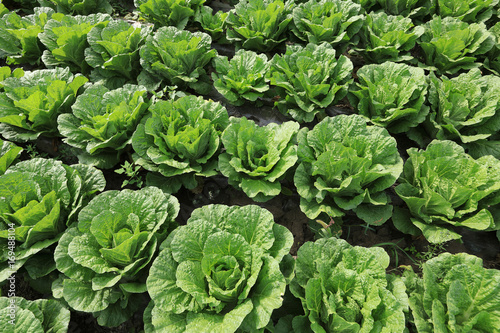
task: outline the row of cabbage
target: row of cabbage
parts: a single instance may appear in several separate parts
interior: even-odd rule
[[[133,83],[142,69],[139,62],[153,78],[141,76],[140,80],[152,80],[151,85],[167,80],[166,84],[177,85],[181,82],[181,90],[187,84],[203,78],[204,67],[216,53],[209,50],[211,41],[223,42],[220,38],[240,48],[262,52],[270,51],[287,41],[297,44],[313,44],[329,43],[339,55],[349,48],[350,52],[364,56],[367,62],[404,61],[442,73],[453,74],[460,70],[484,65],[494,72],[498,71],[500,25],[494,23],[499,20],[496,14],[488,21],[497,5],[498,0],[465,2],[462,7],[455,4],[454,10],[465,10],[469,2],[471,19],[467,20],[468,15],[453,17],[442,14],[415,25],[410,17],[389,15],[382,11],[365,13],[361,6],[349,0],[311,0],[294,8],[295,3],[284,4],[278,0],[240,1],[220,23],[229,27],[220,31],[219,38],[212,30],[201,27],[192,27],[206,32],[193,34],[184,29],[187,21],[182,15],[182,4],[173,7],[178,11],[171,15],[182,22],[164,22],[160,25],[153,17],[166,18],[162,10],[153,6],[173,6],[167,1],[151,1],[150,15],[145,17],[154,25],[132,27],[121,20],[115,21],[107,14],[92,14],[84,16],[73,16],[54,11],[51,7],[36,7],[33,15],[21,16],[4,8],[0,12],[0,37],[2,41],[0,56],[6,57],[11,64],[39,64],[41,59],[46,67],[70,66],[72,70],[86,75],[92,70],[94,78]],[[409,54],[416,44],[420,47],[420,53]],[[183,56],[190,58],[189,64],[181,64]],[[202,93],[204,87],[190,87]],[[201,48],[204,52],[195,52],[195,47]],[[207,17],[220,17],[209,12]],[[164,47],[173,48],[170,52],[165,52]],[[148,45],[138,51],[143,43]],[[185,5],[196,5],[195,1]]]
[[[497,132],[490,100],[498,84],[498,79],[482,75],[478,70],[464,71],[484,64],[494,71],[499,53],[495,39],[496,26],[489,30],[447,25],[438,17],[428,23],[431,33],[435,27],[436,38],[419,44],[439,75],[425,76],[422,68],[389,62],[378,65],[365,65],[355,74],[359,82],[353,83],[353,64],[346,56],[342,55],[329,43],[287,46],[285,54],[276,54],[270,60],[266,55],[240,49],[230,60],[225,56],[220,56],[211,46],[211,39],[207,34],[178,29],[174,27],[163,27],[152,33],[151,27],[135,27],[121,20],[112,20],[108,15],[71,16],[55,13],[49,8],[39,8],[36,14],[21,18],[15,12],[3,15],[5,26],[2,33],[3,56],[12,64],[37,63],[41,59],[47,67],[69,67],[72,72],[87,75],[92,82],[101,81],[109,89],[119,88],[126,84],[141,84],[151,91],[166,90],[187,90],[200,94],[209,94],[213,87],[224,96],[227,102],[236,105],[254,102],[268,97],[273,99],[278,110],[301,123],[323,118],[328,108],[337,104],[346,96],[357,112],[368,117],[376,124],[386,127],[393,133],[408,132],[422,147],[433,139],[452,139],[475,147],[470,150],[494,153],[498,150],[493,133]],[[440,73],[465,72],[458,78],[450,79]],[[402,54],[396,52],[396,59],[383,55],[379,59],[398,60]],[[404,49],[408,51],[414,47],[416,38],[411,41]],[[412,129],[423,122],[424,133]],[[453,38],[458,34],[467,39],[466,43]],[[457,93],[466,94],[465,99],[455,98]],[[443,33],[445,24],[450,33]],[[451,114],[449,109],[461,110]],[[20,120],[10,120],[17,125]],[[83,84],[84,77],[77,80]],[[381,16],[380,22],[387,21]],[[429,105],[432,109],[428,117]],[[3,77],[10,75],[4,72]]]
[[[350,210],[369,224],[381,224],[392,217],[399,229],[414,235],[423,233],[434,244],[461,237],[452,230],[455,225],[480,230],[500,230],[499,204],[500,200],[500,160],[478,149],[473,157],[453,141],[435,140],[424,150],[411,149],[403,171],[403,161],[398,150],[396,140],[384,127],[366,124],[370,118],[359,115],[341,115],[325,118],[310,130],[293,121],[259,127],[252,119],[230,117],[225,107],[217,102],[190,95],[174,99],[150,99],[144,87],[127,84],[111,91],[102,84],[88,85],[83,93],[75,97],[86,80],[83,76],[70,74],[68,68],[25,72],[22,77],[15,77],[20,71],[2,81],[1,108],[5,116],[0,118],[3,137],[33,141],[38,135],[61,136],[64,142],[75,148],[80,162],[102,168],[114,168],[128,153],[136,164],[149,171],[145,183],[162,188],[166,193],[175,193],[183,186],[191,190],[198,185],[197,179],[222,173],[235,188],[239,188],[255,201],[266,201],[282,193],[281,181],[292,178],[301,200],[301,209],[312,220],[323,214],[338,218]],[[472,77],[471,98],[485,98],[490,103],[471,110],[445,106],[442,113],[467,112],[474,117],[462,121],[474,131],[477,127],[491,131],[468,136],[478,141],[465,140],[468,127],[464,126],[463,135],[447,123],[447,119],[456,120],[453,115],[439,124],[439,116],[431,117],[428,123],[442,130],[436,133],[450,133],[472,144],[498,144],[486,139],[497,134],[500,115],[495,113],[498,105],[498,76],[480,76],[480,72],[472,71],[447,81],[434,80],[436,85],[464,85],[464,78]],[[397,94],[395,89],[386,91],[380,103],[368,94],[359,101],[386,109],[390,106],[387,96],[393,100],[406,102],[400,113],[384,123],[389,131],[396,129],[412,132],[415,118],[423,120],[425,94],[425,76],[410,75],[416,68],[387,62],[381,65],[369,65],[360,69],[358,75],[365,69],[392,67],[387,72],[379,71],[377,76],[386,81],[406,79],[405,93]],[[399,179],[396,193],[407,203],[408,209],[393,211],[387,190]],[[435,93],[434,98],[442,98],[438,105],[455,102],[453,93],[443,96]],[[363,90],[353,91],[354,99],[377,84],[372,83]],[[406,71],[406,77],[395,71],[394,66]]]
[[[228,5],[222,7],[224,11],[213,12],[209,1],[199,0],[188,1],[184,0],[134,0],[135,8],[142,18],[153,24],[158,28],[164,26],[174,26],[180,29],[196,27],[209,33],[218,41],[235,43],[240,46],[261,51],[269,51],[291,37],[296,40],[316,43],[324,41],[345,47],[351,41],[354,45],[359,39],[358,31],[363,30],[374,30],[376,36],[383,29],[374,17],[365,17],[377,12],[384,12],[390,15],[388,27],[383,33],[400,30],[404,32],[413,27],[412,21],[417,24],[431,20],[434,15],[443,18],[453,18],[466,23],[486,23],[489,27],[498,22],[499,0],[461,0],[457,1],[441,0],[344,0],[337,1],[313,0],[305,1],[257,0],[247,1],[230,0]],[[113,13],[113,8],[107,0],[81,0],[77,1],[61,0],[44,0],[32,1],[14,0],[25,4],[24,9],[31,12],[40,6],[47,6],[61,13],[73,15],[86,15],[94,13]],[[110,1],[116,7],[120,5],[117,1]],[[393,23],[398,29],[390,30]],[[401,20],[404,16],[410,20]]]
[[[372,123],[386,128],[393,134],[405,133],[422,148],[435,138],[455,140],[476,157],[487,154],[499,157],[498,147],[500,123],[497,111],[499,99],[500,79],[497,75],[482,75],[479,69],[474,68],[451,79],[445,76],[426,75],[423,69],[409,65],[390,62],[362,66],[356,73],[357,81],[353,82],[353,63],[344,56],[335,57],[335,52],[329,44],[324,43],[319,45],[290,46],[284,55],[276,55],[268,62],[265,55],[258,55],[252,51],[240,50],[229,60],[223,56],[216,56],[214,62],[215,70],[212,74],[214,85],[231,103],[238,104],[254,101],[270,90],[269,81],[274,95],[284,96],[276,102],[278,110],[302,124],[326,117],[328,108],[347,97],[356,112],[368,118]],[[47,136],[61,136],[55,123],[59,114],[69,112],[80,88],[89,81],[81,74],[72,75],[69,67],[65,69],[37,70],[25,73],[20,68],[11,72],[10,68],[4,66],[0,70],[1,126],[5,138],[17,141],[33,140],[40,134]],[[204,69],[196,68],[189,72],[195,62],[186,52],[186,58],[178,65],[186,71],[176,70],[158,62],[144,62],[144,68],[162,71],[175,86],[210,87],[209,78]],[[186,31],[179,31],[174,28],[157,31],[166,45],[156,48],[147,43],[142,51],[157,55],[163,49],[173,53],[176,36],[191,34]],[[204,48],[195,43],[190,50],[209,61],[209,57],[215,53],[207,43]],[[122,82],[117,89],[111,88],[101,81],[100,93],[120,90],[125,99],[125,91],[136,85]],[[145,88],[133,88],[142,91],[140,101],[131,98],[127,103],[140,104],[148,94]],[[95,88],[91,88],[86,95],[96,94]],[[74,109],[78,108],[85,98],[81,97]],[[170,58],[176,63],[182,58]],[[181,38],[183,45],[190,42]],[[146,88],[151,81],[143,82]],[[94,124],[90,127],[99,127],[103,125]],[[99,114],[110,112],[103,109]]]
[[[367,13],[375,11],[384,11],[389,14],[406,16],[421,21],[427,20],[434,14],[444,17],[456,17],[467,22],[485,22],[498,15],[498,1],[494,0],[450,1],[442,0],[352,0],[345,6],[351,6],[351,2],[355,4],[353,11],[360,12],[358,8],[362,7],[362,13]],[[212,1],[198,0],[189,1],[181,0],[134,0],[133,4],[143,17],[161,26],[177,26],[184,28],[186,24],[194,20],[199,21],[199,11],[206,5],[210,5]],[[118,9],[118,5],[124,5],[118,1],[110,0],[80,0],[76,1],[64,0],[39,0],[35,1],[25,0],[13,0],[24,11],[31,12],[36,6],[47,6],[65,14],[86,15],[94,13],[105,13],[110,14]],[[289,1],[283,10],[279,3],[272,6],[275,12],[285,11],[283,17],[287,19],[289,14],[297,15],[293,10],[303,11],[306,0]],[[227,5],[222,8],[227,9],[239,4],[240,0],[229,0],[221,2]],[[241,5],[236,11],[239,17],[245,16]],[[276,19],[283,19],[278,14]],[[247,8],[250,12],[253,8]]]
[[[178,226],[175,220],[179,211],[179,200],[155,187],[146,187],[139,190],[104,191],[105,181],[102,172],[90,166],[79,164],[68,166],[59,161],[38,158],[11,164],[0,178],[2,228],[0,236],[8,251],[3,252],[0,265],[0,281],[10,281],[13,276],[22,274],[56,299],[29,301],[19,298],[0,297],[3,332],[66,332],[71,310],[92,313],[103,326],[118,326],[150,302],[143,314],[145,332],[353,332],[379,330],[390,332],[405,332],[408,324],[420,332],[443,331],[498,332],[500,319],[498,291],[500,284],[500,271],[484,268],[481,259],[467,254],[443,254],[425,263],[421,277],[409,269],[400,277],[385,273],[391,259],[382,248],[353,247],[344,240],[329,238],[303,244],[294,260],[289,253],[294,239],[290,231],[275,223],[271,212],[254,205],[243,206],[207,205],[193,211],[186,225]],[[15,145],[3,143],[2,165],[14,162]],[[293,298],[302,309],[296,313],[292,310]],[[12,313],[15,320],[7,320]]]

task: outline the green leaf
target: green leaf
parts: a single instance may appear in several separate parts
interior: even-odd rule
[[[107,308],[112,298],[112,291],[108,289],[94,291],[90,283],[68,279],[63,280],[63,296],[66,302],[74,309],[78,311],[92,312],[101,311]]]
[[[265,256],[263,259],[264,263],[259,274],[255,287],[252,291],[254,296],[252,300],[254,307],[251,313],[246,317],[242,325],[243,327],[262,328],[267,325],[270,317],[273,311],[282,305],[282,300],[281,296],[285,293],[286,282],[279,268],[279,264],[275,259]]]
[[[75,280],[89,280],[96,274],[91,270],[83,266],[76,264],[73,260],[68,253],[68,247],[72,240],[80,234],[76,228],[70,228],[64,233],[59,242],[54,253],[54,257],[56,264],[57,269],[63,273],[67,276]]]
[[[119,274],[113,273],[105,273],[94,277],[92,280],[92,288],[94,291],[103,290],[103,289],[112,287],[118,283],[121,279],[123,277]]]
[[[145,283],[121,283],[120,286],[120,288],[124,291],[128,293],[143,293],[147,291],[147,287]]]
[[[176,272],[178,264],[174,259],[170,250],[167,248],[160,252],[158,256],[153,263],[147,281],[147,286],[148,292],[153,300],[157,300],[155,307],[157,309],[161,309],[162,313],[166,312],[172,314],[177,313],[181,313],[185,311],[190,311],[199,310],[200,306],[196,302],[193,296],[184,292],[184,291],[176,285]]]
[[[190,295],[200,304],[209,304],[218,305],[219,302],[207,292],[205,276],[201,268],[202,266],[201,262],[197,261],[184,261],[179,263],[176,272],[176,285],[186,293]]]
[[[154,307],[153,301],[151,301],[144,313],[145,321],[145,330],[158,332],[173,333],[183,333],[186,325],[186,314],[165,313],[158,307]],[[149,315],[150,326],[146,326],[147,324],[148,315]],[[150,309],[149,314],[148,313],[148,309]]]
[[[393,211],[392,205],[377,206],[369,205],[359,205],[355,210],[356,215],[367,223],[371,225],[380,225],[384,223],[391,218]]]
[[[274,242],[273,229],[273,216],[269,211],[261,209],[260,207],[253,205],[244,206],[237,209],[222,205],[207,205],[193,212],[189,224],[197,225],[203,221],[207,221],[214,226],[232,233],[242,235],[248,243],[257,249],[267,250],[271,248]]]
[[[0,140],[1,145],[0,150],[0,175],[4,174],[7,169],[10,165],[14,163],[14,162],[23,150],[21,147],[19,147],[12,143],[7,141]]]
[[[269,249],[269,253],[275,260],[279,261],[285,257],[289,253],[288,249],[292,247],[293,241],[293,236],[289,230],[285,227],[281,225],[277,224],[273,224],[273,228],[274,240],[273,246]]]
[[[54,237],[63,230],[60,221],[60,202],[55,200],[55,192],[52,192],[45,196],[40,205],[44,205],[47,210],[50,209],[50,211],[33,226],[28,233],[26,238],[25,243],[27,247],[39,241]],[[50,194],[53,194],[53,202],[50,202]]]
[[[114,233],[118,232],[126,223],[122,216],[119,212],[109,211],[105,211],[94,217],[94,218],[90,227],[90,231],[97,241],[101,247],[111,247],[113,240]]]
[[[250,312],[253,308],[252,302],[248,300],[238,305],[224,316],[208,313],[193,313],[191,312],[187,313],[186,318],[187,324],[185,328],[188,331],[211,332],[223,330],[231,331],[236,331],[240,326],[242,321]]]
[[[81,234],[81,235],[74,237],[68,245],[68,253],[75,263],[90,269],[99,274],[101,274],[119,270],[115,267],[104,258],[101,255],[97,241],[90,234]]]
[[[30,260],[26,261],[24,267],[28,273],[30,278],[35,280],[43,277],[47,275],[56,269],[53,253],[41,253]]]
[[[70,319],[70,311],[63,305],[59,302],[55,300],[49,299],[42,299],[34,301],[40,309],[43,314],[43,321],[42,325],[45,331],[46,332],[63,333],[67,331],[69,325]]]
[[[210,223],[203,221],[193,222],[177,232],[171,244],[172,254],[177,262],[189,261],[195,260],[200,262],[203,257],[203,252],[207,238],[217,230],[216,226]]]
[[[437,244],[444,243],[453,240],[462,238],[460,234],[453,231],[449,228],[436,225],[429,225],[421,222],[416,219],[412,221],[415,226],[421,230],[424,236],[430,243]]]
[[[132,263],[138,253],[138,248],[143,246],[147,242],[148,236],[148,232],[144,231],[144,232],[139,233],[132,236],[126,235],[126,240],[119,240],[122,242],[118,244],[113,248],[101,248],[100,252],[103,258],[112,264],[119,266],[125,266]],[[114,235],[116,240],[119,237],[120,233]]]

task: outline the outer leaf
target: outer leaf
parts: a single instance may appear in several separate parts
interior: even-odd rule
[[[6,141],[0,140],[1,145],[0,150],[0,175],[4,174],[8,167],[15,161],[22,151],[23,149],[10,142]]]
[[[185,330],[188,331],[206,332],[207,333],[217,331],[235,332],[240,326],[243,319],[249,314],[253,307],[252,302],[249,300],[239,305],[224,316],[213,315],[206,313],[188,313],[186,316],[187,323]]]
[[[108,290],[93,291],[90,283],[88,283],[66,279],[64,282],[63,296],[66,302],[74,309],[78,311],[93,312],[104,310],[109,304],[112,299],[112,296]]]

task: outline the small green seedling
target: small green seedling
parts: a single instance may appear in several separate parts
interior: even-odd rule
[[[143,185],[143,180],[139,173],[141,169],[141,166],[130,163],[128,161],[124,161],[126,162],[120,166],[122,166],[122,168],[115,170],[115,173],[120,174],[125,174],[129,179],[124,180],[121,187],[123,188],[127,186],[128,185],[136,185],[140,189]]]

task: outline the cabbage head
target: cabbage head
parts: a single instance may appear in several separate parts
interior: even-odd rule
[[[294,180],[300,199],[300,209],[311,219],[315,219],[321,214],[325,214],[331,217],[340,217],[350,210],[354,211],[358,217],[370,224],[380,225],[389,219],[392,213],[392,206],[388,195],[385,190],[393,185],[402,172],[403,162],[397,150],[396,140],[382,127],[367,125],[366,120],[358,115],[340,115],[335,117],[326,117],[311,130],[303,129],[298,133],[298,166],[294,176]]]
[[[301,301],[306,315],[294,317],[292,324],[295,332],[333,333],[342,332],[350,333],[367,332],[385,332],[389,333],[404,332],[406,324],[405,313],[408,309],[408,297],[405,292],[405,286],[401,278],[385,273],[391,259],[381,247],[367,248],[349,245],[345,240],[334,238],[324,238],[314,242],[308,242],[301,246],[297,254],[296,265],[296,275],[290,285],[291,292]]]
[[[465,153],[463,148],[454,142],[445,140],[434,140],[427,146],[426,150],[418,150],[412,147],[407,151],[409,156],[405,163],[403,173],[395,190],[398,195],[405,202],[407,207],[397,207],[392,219],[395,225],[401,231],[417,236],[422,234],[430,243],[441,243],[454,239],[462,238],[456,228],[490,231],[500,229],[500,217],[498,206],[500,202],[500,161],[489,154],[476,159]]]
[[[500,104],[500,78],[495,75],[482,75],[480,69],[474,69],[450,79],[444,76],[438,78],[431,73],[430,80],[429,99],[431,108],[428,118],[424,123],[427,133],[426,137],[443,140],[452,140],[465,147],[467,152],[475,158],[485,155],[492,155],[500,159],[500,139],[498,135],[500,128],[500,112],[498,108]]]
[[[427,79],[423,69],[405,64],[390,62],[385,62],[381,64],[371,64],[363,66],[357,71],[358,81],[349,91],[348,96],[351,105],[362,115],[369,119],[373,124],[384,127],[391,133],[397,134],[407,132],[424,121],[429,111],[429,107],[425,104],[428,87]]]
[[[130,145],[133,132],[145,114],[150,103],[146,88],[137,85],[127,84],[111,91],[102,84],[95,84],[88,87],[83,94],[79,96],[72,106],[72,113],[60,115],[57,120],[60,133],[64,136],[64,142],[78,149],[79,162],[103,168],[111,168],[119,163],[121,157]]]
[[[162,250],[152,265],[147,282],[147,288],[152,300],[144,314],[145,332],[198,332],[202,333],[217,332],[262,332],[268,324],[273,311],[281,306],[286,284],[286,277],[279,268],[294,263],[288,253],[293,242],[292,233],[284,227],[274,223],[272,213],[255,205],[240,206],[208,205],[194,210],[186,225],[177,228],[161,246]]]
[[[177,199],[154,187],[146,187],[139,190],[106,191],[95,197],[79,214],[77,224],[66,231],[60,240],[54,254],[57,269],[62,273],[52,286],[53,297],[63,299],[73,310],[92,313],[100,325],[112,327],[117,326],[129,319],[143,304],[146,288],[146,280],[151,262],[156,255],[160,244],[175,225],[174,221],[179,211],[179,204]]]
[[[47,249],[57,243],[64,231],[76,221],[76,217],[81,208],[99,191],[103,191],[105,187],[105,180],[102,172],[92,167],[80,164],[68,166],[54,159],[35,158],[30,160],[22,161],[8,168],[4,175],[0,175],[0,244],[5,250],[0,257],[0,281],[4,281],[10,274],[18,271],[21,267],[25,268],[32,279],[45,276],[55,269],[53,249]]]
[[[441,332],[445,333],[458,332],[490,333],[499,331],[500,315],[500,270],[484,268],[482,259],[466,253],[451,254],[444,253],[425,262],[422,267],[422,274],[418,275],[411,270],[405,272],[403,276],[407,289],[412,318],[410,320],[417,332]]]
[[[179,190],[181,186],[191,189],[197,186],[196,177],[209,177],[217,174],[217,159],[221,146],[220,135],[227,126],[229,122],[227,110],[219,103],[190,95],[174,100],[159,100],[149,108],[149,114],[137,127],[132,138],[132,145],[135,152],[133,156],[135,163],[142,166],[147,170],[156,172],[148,174],[147,183],[161,188],[167,192],[173,193]]]
[[[231,117],[231,123],[222,134],[222,140],[225,150],[219,157],[219,168],[222,174],[228,178],[229,184],[244,191],[252,199],[259,202],[266,201],[281,193],[281,186],[280,182],[297,161],[297,155],[296,136],[299,129],[299,124],[292,121],[286,122],[280,125],[273,123],[261,127],[244,117],[238,118]]]

